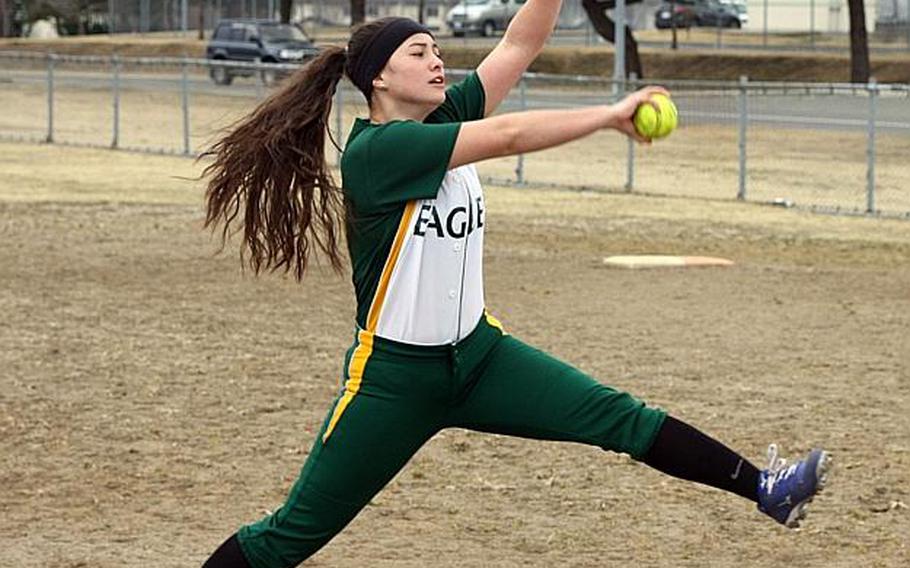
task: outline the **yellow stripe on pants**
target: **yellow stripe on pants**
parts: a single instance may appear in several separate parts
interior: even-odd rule
[[[366,363],[372,353],[373,337],[385,299],[392,273],[397,263],[407,235],[409,224],[416,206],[416,201],[409,201],[405,207],[391,248],[388,256],[367,317],[367,329],[358,331],[358,345],[355,349],[349,365],[348,379],[345,383],[345,391],[335,408],[327,428],[322,438],[324,444],[328,439],[340,418],[360,388]]]
[[[349,377],[345,384],[345,391],[335,408],[327,428],[322,438],[323,444],[327,441],[341,416],[360,388],[365,367],[373,348],[373,332],[361,330],[358,333],[358,344],[353,353],[349,365]]]
[[[487,321],[490,325],[496,328],[504,335],[508,335],[508,333],[504,330],[503,326],[500,321],[491,314],[484,308],[484,314]]]

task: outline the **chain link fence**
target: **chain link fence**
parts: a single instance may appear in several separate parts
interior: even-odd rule
[[[910,218],[910,85],[758,83],[743,79],[739,82],[653,81],[670,87],[680,111],[679,132],[649,146],[639,146],[608,130],[544,152],[483,162],[478,167],[485,179],[499,184],[568,188],[749,201],[829,211]],[[0,140],[45,142],[197,157],[224,129],[250,112],[270,91],[261,78],[293,72],[294,66],[187,59],[41,55],[24,52],[0,52]],[[639,85],[633,80],[622,86],[604,78],[527,74],[502,105],[501,112],[540,108],[580,107],[612,100]],[[343,144],[354,117],[368,114],[362,95],[344,81],[337,93],[331,124],[333,138]],[[221,68],[240,75],[231,87],[215,85],[210,77]],[[337,162],[339,151],[329,146],[326,154]],[[450,71],[450,81],[458,80],[466,72]]]

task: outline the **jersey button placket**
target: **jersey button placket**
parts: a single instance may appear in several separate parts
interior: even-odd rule
[[[456,344],[461,338],[461,323],[463,303],[464,284],[465,274],[467,266],[467,258],[470,218],[469,216],[468,224],[465,228],[464,235],[453,244],[453,249],[456,253],[460,253],[460,270],[459,289],[457,292],[457,299],[458,303],[457,310],[455,339],[452,344]],[[471,192],[465,176],[459,170],[458,175],[461,179],[461,184],[464,189],[466,201],[465,204],[470,216],[471,198]],[[454,300],[456,291],[450,291],[450,295]]]

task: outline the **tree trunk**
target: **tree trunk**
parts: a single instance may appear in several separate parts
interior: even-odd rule
[[[204,40],[205,18],[205,13],[207,5],[208,0],[200,0],[199,5],[197,23],[198,32],[197,39],[200,40]]]
[[[678,50],[677,32],[676,9],[677,5],[675,0],[671,0],[670,8],[671,14],[672,41],[671,46],[673,50]]]
[[[615,7],[615,2],[609,3],[600,3],[595,0],[582,0],[583,6],[596,31],[602,37],[615,45],[615,24],[606,14],[606,10]],[[626,76],[634,72],[639,79],[644,78],[637,42],[634,37],[630,28],[625,26],[625,66]]]
[[[851,83],[867,83],[870,78],[870,64],[868,46],[868,41],[863,0],[848,0],[850,17],[851,59]]]
[[[279,10],[280,12],[280,21],[283,23],[290,23],[291,14],[292,6],[292,0],[280,0]]]
[[[8,7],[8,0],[0,0],[0,37],[8,37],[11,31],[10,12],[11,12]]]
[[[354,26],[364,22],[365,20],[365,0],[351,0],[351,25]]]
[[[424,18],[425,6],[425,0],[418,0],[418,22],[421,24],[425,24]]]
[[[87,26],[88,10],[88,6],[86,2],[79,2],[77,12],[79,35],[87,35]]]

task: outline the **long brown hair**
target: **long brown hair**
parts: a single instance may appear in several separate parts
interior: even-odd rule
[[[259,105],[251,114],[237,122],[226,135],[215,143],[199,157],[213,157],[214,161],[203,170],[202,177],[209,178],[206,190],[206,227],[222,226],[222,246],[226,243],[242,213],[241,259],[257,274],[264,270],[292,270],[298,282],[303,277],[314,245],[325,254],[336,272],[342,270],[342,255],[339,249],[341,230],[347,219],[341,188],[337,185],[325,160],[325,139],[335,91],[343,74],[351,75],[351,70],[374,34],[386,23],[383,19],[356,27],[346,49],[336,46],[327,47],[312,61],[289,77],[278,90]]]

